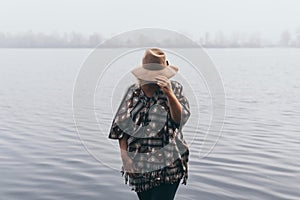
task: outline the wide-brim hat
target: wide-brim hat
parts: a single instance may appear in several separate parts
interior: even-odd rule
[[[156,81],[155,77],[159,76],[157,75],[162,75],[168,78],[170,78],[174,76],[179,70],[179,68],[178,67],[173,65],[169,65],[165,54],[161,49],[157,48],[146,49],[144,56],[142,60],[142,65],[140,65],[132,69],[131,72],[135,77],[142,80],[151,81]]]

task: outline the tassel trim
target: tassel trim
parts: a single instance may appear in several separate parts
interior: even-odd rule
[[[143,183],[138,183],[138,178],[134,180],[131,178],[129,178],[129,174],[125,171],[123,165],[120,172],[122,177],[124,177],[125,183],[130,185],[132,191],[139,192],[145,191],[153,188],[154,187],[158,186],[163,183],[168,183],[172,184],[182,179],[181,185],[182,184],[187,185],[188,173],[187,167],[184,167],[182,172],[182,168],[178,168],[178,170],[174,173],[168,173],[166,172],[166,168],[161,169],[163,170],[158,170],[146,173],[145,173],[140,177]]]

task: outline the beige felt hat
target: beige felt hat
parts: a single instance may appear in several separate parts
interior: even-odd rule
[[[155,77],[158,75],[162,75],[168,77],[166,78],[170,78],[174,76],[178,71],[178,67],[171,65],[169,65],[165,54],[161,49],[157,48],[146,49],[144,56],[142,60],[142,65],[138,66],[131,70],[131,73],[137,78],[142,80],[151,81],[156,81]]]

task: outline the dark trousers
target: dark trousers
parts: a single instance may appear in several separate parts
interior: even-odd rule
[[[137,192],[137,193],[139,200],[173,200],[174,198],[179,185],[180,181],[176,181],[178,182],[172,184],[164,183],[149,190],[141,192]]]

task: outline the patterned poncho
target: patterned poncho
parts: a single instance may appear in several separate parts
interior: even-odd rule
[[[183,178],[182,184],[187,184],[188,172],[189,148],[183,137],[182,128],[190,116],[190,110],[189,103],[183,92],[183,86],[177,81],[171,80],[172,89],[176,97],[182,106],[181,122],[177,123],[172,119],[166,96],[161,89],[156,90],[153,96],[149,97],[145,95],[139,84],[135,83],[130,86],[124,96],[116,114],[113,120],[108,138],[113,139],[120,139],[126,136],[127,140],[127,151],[128,155],[133,161],[134,165],[137,170],[136,176],[130,177],[122,165],[121,172],[123,177],[125,173],[125,185],[129,179],[129,184],[134,191],[139,192],[147,190],[164,183],[173,183]]]

